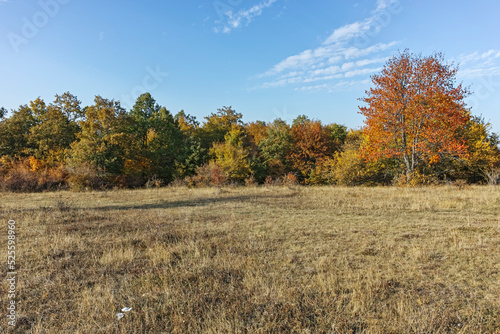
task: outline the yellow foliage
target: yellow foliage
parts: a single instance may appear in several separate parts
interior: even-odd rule
[[[327,157],[317,161],[314,168],[311,171],[309,175],[306,179],[306,184],[326,184],[324,183],[330,184],[335,182],[334,177],[334,171],[336,167],[336,162],[335,158],[331,157]]]
[[[466,131],[467,143],[469,147],[468,150],[468,158],[467,160],[470,166],[478,167],[483,170],[492,168],[500,162],[500,155],[497,147],[491,143],[491,142],[488,138],[488,128],[489,124],[485,124],[475,121],[471,121],[467,130]]]
[[[151,161],[145,158],[139,159],[141,160],[126,159],[124,163],[123,172],[124,175],[134,175],[141,174],[144,170],[148,170],[150,166],[151,162]]]
[[[210,153],[215,157],[215,161],[221,168],[226,174],[229,179],[242,181],[249,176],[251,172],[250,165],[248,158],[248,153],[245,149],[241,147],[237,147],[229,143],[215,143],[210,151]]]
[[[43,166],[42,162],[38,159],[32,156],[30,156],[29,159],[30,170],[35,172],[40,170]]]
[[[155,141],[155,140],[158,136],[154,129],[148,129],[147,134],[147,143],[148,145]]]

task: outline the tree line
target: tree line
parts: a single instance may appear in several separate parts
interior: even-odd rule
[[[303,115],[299,116],[290,124],[280,119],[268,123],[260,121],[244,123],[241,115],[231,107],[223,107],[205,117],[201,123],[193,116],[181,111],[174,115],[147,93],[141,95],[129,111],[121,107],[120,102],[96,96],[92,105],[83,107],[77,97],[68,92],[55,96],[54,102],[48,103],[39,98],[12,111],[10,117],[4,108],[0,109],[0,176],[3,189],[14,191],[35,191],[68,188],[77,190],[122,187],[160,186],[173,183],[194,186],[222,185],[230,183],[243,184],[285,184],[289,183],[350,185],[430,184],[463,179],[470,183],[496,183],[499,178],[500,155],[498,137],[483,119],[471,114],[463,101],[470,92],[455,82],[456,68],[445,63],[441,53],[424,58],[406,50],[387,62],[382,72],[372,77],[373,86],[361,100],[364,104],[359,110],[365,117],[365,126],[356,130],[336,123],[326,124]]]

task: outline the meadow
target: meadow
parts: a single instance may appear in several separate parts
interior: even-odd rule
[[[192,188],[172,187],[153,189],[92,192],[62,192],[22,194],[0,193],[0,250],[5,274],[7,246],[7,220],[16,220],[17,326],[14,330],[6,324],[8,282],[0,284],[0,329],[15,333],[500,333],[500,187],[470,186],[346,188],[338,187],[263,187]],[[124,306],[132,308],[119,321],[116,315]]]

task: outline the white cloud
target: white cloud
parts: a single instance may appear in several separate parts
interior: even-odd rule
[[[365,86],[370,83],[370,79],[364,79],[362,80],[356,80],[342,81],[335,83],[327,83],[315,85],[306,85],[293,89],[296,91],[325,91],[330,93],[341,90],[346,90],[354,86]]]
[[[476,51],[470,54],[462,55],[454,59],[460,67],[460,71],[457,73],[460,77],[469,79],[490,76],[500,75],[500,50],[493,49],[483,52]]]
[[[497,58],[500,58],[500,51],[498,50],[492,50],[494,49],[481,53],[477,51],[471,54],[466,55],[462,55],[457,59],[461,64],[465,64],[470,63],[482,61],[491,61]]]
[[[342,42],[349,40],[360,35],[360,34],[369,30],[372,22],[371,18],[363,21],[359,21],[354,23],[348,24],[335,30],[325,41],[323,44],[330,44]]]
[[[369,34],[380,29],[384,22],[378,18],[392,12],[397,13],[393,6],[399,4],[399,0],[377,0],[377,6],[371,16],[366,19],[344,25],[334,30],[317,48],[305,50],[295,55],[290,56],[275,65],[266,72],[258,76],[258,78],[268,78],[266,82],[259,87],[266,88],[321,81],[334,82],[342,78],[352,78],[366,76],[379,71],[383,68],[379,66],[367,68],[368,65],[381,64],[388,60],[388,55],[383,53],[394,48],[399,42],[380,43],[364,45],[365,43],[358,43],[361,35],[363,42],[370,41]],[[324,86],[323,84],[304,86],[298,90],[309,90]],[[330,89],[350,87],[345,83],[339,86],[335,84],[326,84]],[[352,81],[360,83],[367,79]],[[293,82],[287,79],[294,76]],[[300,76],[294,75],[300,73]]]
[[[460,71],[460,76],[464,78],[473,79],[478,79],[476,78],[495,76],[500,75],[500,66],[494,66],[496,67],[480,68],[473,68],[465,69]]]
[[[242,9],[236,12],[232,9],[228,10],[223,13],[223,21],[217,21],[216,23],[220,24],[220,27],[214,28],[215,32],[230,33],[234,29],[250,24],[254,19],[256,17],[262,15],[264,9],[272,6],[277,0],[266,0],[248,9]]]
[[[354,47],[345,47],[337,45],[328,47],[320,47],[317,49],[304,51],[297,55],[289,57],[276,65],[267,72],[258,76],[261,78],[272,78],[260,88],[267,88],[287,85],[300,82],[307,83],[324,80],[333,80],[344,77],[349,78],[374,73],[382,67],[370,68],[365,67],[369,65],[384,63],[389,57],[370,57],[390,49],[398,43],[392,42],[390,43],[381,43],[362,49]],[[292,82],[284,79],[292,77],[298,77],[299,73],[301,78]]]
[[[379,68],[370,68],[360,69],[349,71],[345,73],[345,77],[348,78],[356,76],[370,74],[378,72],[382,70],[382,67],[377,67]]]
[[[367,59],[361,60],[356,62],[356,65],[360,67],[376,63],[384,63],[391,57],[384,57],[382,58]]]

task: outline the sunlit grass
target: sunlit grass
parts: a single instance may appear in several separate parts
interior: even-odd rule
[[[500,187],[472,187],[464,189],[453,187],[419,188],[250,187],[246,188],[203,189],[165,188],[148,190],[77,193],[66,192],[39,194],[0,194],[2,222],[15,218],[18,228],[18,332],[49,333],[67,332],[76,333],[256,333],[296,332],[303,333],[438,333],[442,332],[491,333],[500,332]],[[125,306],[131,309],[119,322],[115,315]],[[7,298],[0,298],[0,309],[6,310]],[[6,238],[1,238],[0,249],[6,250]],[[0,294],[6,296],[6,283],[1,285]],[[6,236],[6,223],[0,231]]]

